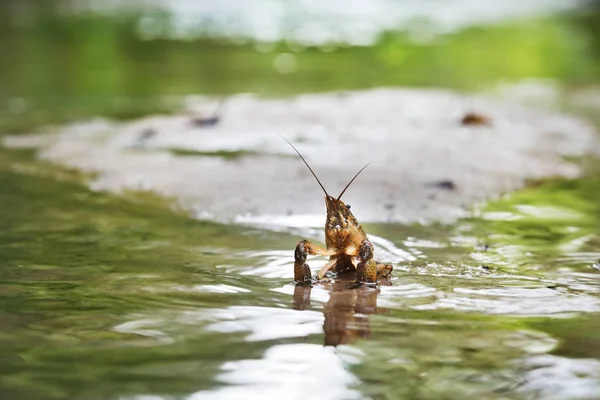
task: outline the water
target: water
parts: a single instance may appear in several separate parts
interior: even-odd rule
[[[2,398],[35,399],[188,399],[258,397],[273,398],[425,398],[596,398],[600,390],[600,295],[600,276],[597,268],[600,212],[595,196],[600,186],[598,178],[552,182],[520,192],[480,209],[480,215],[451,226],[370,225],[365,227],[376,245],[376,257],[395,264],[393,286],[349,290],[342,284],[297,288],[291,287],[293,249],[299,235],[196,221],[156,200],[139,195],[122,198],[86,190],[79,174],[41,165],[25,153],[2,153],[0,222],[4,228],[0,237],[0,309],[3,327],[0,337]],[[319,238],[319,232],[310,230],[304,236]],[[312,260],[313,270],[325,260]],[[513,218],[497,219],[500,212]]]
[[[600,210],[600,175],[593,165],[589,176],[575,181],[532,182],[529,188],[472,209],[474,215],[453,225],[370,224],[364,227],[376,246],[376,258],[394,264],[393,285],[349,290],[345,282],[299,289],[291,285],[293,249],[300,238],[323,241],[320,230],[283,226],[274,231],[246,222],[227,226],[193,219],[183,211],[173,210],[171,201],[144,192],[116,196],[86,189],[87,175],[39,162],[30,152],[0,150],[0,399],[100,399],[141,400],[269,398],[510,399],[598,399],[600,391]],[[0,52],[12,61],[0,63],[0,130],[24,132],[44,124],[101,115],[131,117],[180,107],[186,94],[254,92],[267,95],[399,85],[481,89],[531,78],[553,85],[591,83],[599,78],[597,20],[587,14],[574,19],[556,15],[503,21],[489,27],[452,28],[436,39],[409,31],[388,31],[386,12],[371,15],[376,27],[366,36],[371,46],[349,47],[347,42],[306,47],[301,40],[252,41],[245,38],[181,40],[162,31],[159,39],[146,37],[140,29],[171,21],[162,14],[138,15],[77,14],[66,17],[47,1],[15,17],[0,11]],[[310,259],[313,272],[326,260]]]

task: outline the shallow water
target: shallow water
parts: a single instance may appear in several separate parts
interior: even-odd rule
[[[115,399],[140,400],[269,398],[512,399],[595,399],[600,397],[600,238],[599,172],[583,180],[547,182],[491,203],[454,225],[366,225],[378,259],[395,264],[393,285],[349,291],[343,284],[298,288],[291,287],[293,250],[300,237],[321,241],[321,230],[293,226],[229,226],[197,221],[147,193],[129,193],[121,197],[86,190],[81,174],[42,164],[26,153],[0,151],[0,399]],[[22,131],[45,124],[99,115],[129,117],[185,106],[190,94],[253,92],[266,95],[398,85],[476,89],[496,87],[535,77],[529,84],[544,100],[557,82],[583,84],[598,81],[597,18],[534,17],[465,29],[434,37],[413,34],[414,29],[366,33],[336,18],[323,21],[374,44],[368,47],[347,47],[351,40],[306,47],[301,42],[257,37],[260,41],[210,39],[180,40],[169,32],[170,15],[121,15],[85,14],[67,17],[48,0],[14,15],[0,10],[0,51],[12,61],[0,64],[0,131]],[[143,33],[143,27],[154,29],[157,40]],[[416,31],[433,26],[414,20]],[[311,259],[313,271],[325,262]],[[385,10],[380,15],[395,26]],[[477,16],[474,25],[487,21]]]
[[[222,225],[196,221],[181,213],[170,211],[165,202],[137,193],[120,198],[87,190],[76,173],[38,164],[27,153],[1,152],[0,225],[0,310],[3,326],[1,333],[0,393],[2,398],[61,399],[186,399],[259,397],[268,398],[467,398],[597,398],[600,391],[600,251],[600,207],[594,197],[600,187],[598,176],[574,182],[556,181],[533,187],[492,203],[454,226],[366,225],[375,244],[377,258],[395,264],[393,286],[349,290],[344,286],[291,287],[293,249],[299,237],[320,240],[319,230],[279,227],[277,232],[255,227]],[[311,262],[313,270],[324,263],[317,259]]]

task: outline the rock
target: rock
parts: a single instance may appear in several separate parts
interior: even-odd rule
[[[22,136],[4,138],[5,146],[40,146],[40,158],[99,174],[90,184],[97,190],[150,189],[160,194],[177,198],[183,206],[194,210],[198,217],[225,222],[319,226],[323,225],[325,206],[321,189],[291,147],[275,133],[281,134],[294,144],[310,164],[330,194],[337,195],[360,168],[373,161],[345,193],[343,199],[353,205],[352,211],[361,222],[376,221],[411,223],[429,221],[450,222],[469,213],[462,205],[481,201],[521,187],[526,180],[558,176],[574,178],[580,173],[579,167],[564,157],[599,153],[599,140],[592,126],[577,118],[503,102],[461,96],[448,92],[429,90],[377,89],[345,94],[308,94],[286,99],[265,99],[241,94],[227,99],[227,112],[218,124],[207,130],[189,124],[189,115],[153,116],[126,123],[91,123],[88,130],[83,123],[67,126],[54,136],[36,140]],[[456,123],[475,102],[478,110],[495,122],[484,130],[473,129]],[[431,196],[432,188],[423,183],[447,181],[450,176],[457,190],[438,190],[436,196]],[[150,129],[155,132],[141,148],[132,148],[141,133]],[[198,106],[214,107],[214,99],[200,98]]]

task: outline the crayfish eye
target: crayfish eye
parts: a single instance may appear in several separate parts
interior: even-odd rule
[[[350,210],[351,206],[350,204],[346,204],[347,209]]]

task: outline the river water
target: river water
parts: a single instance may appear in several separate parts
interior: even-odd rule
[[[475,216],[451,226],[366,225],[379,259],[395,264],[392,286],[349,290],[345,282],[298,289],[289,284],[292,277],[293,249],[299,237],[320,238],[317,230],[277,232],[242,226],[229,226],[196,221],[156,201],[120,197],[88,191],[77,173],[39,165],[28,153],[3,153],[0,206],[1,238],[2,398],[49,398],[182,399],[259,397],[274,398],[453,398],[596,398],[600,390],[600,294],[600,264],[600,207],[595,197],[600,185],[598,178],[551,182],[515,193],[510,198],[488,204]],[[325,261],[312,260],[313,269]]]
[[[379,259],[395,265],[390,287],[348,289],[347,281],[297,288],[291,285],[294,247],[300,238],[322,241],[321,229],[284,225],[275,230],[252,224],[222,224],[196,220],[169,200],[147,193],[111,194],[88,189],[91,176],[40,161],[31,150],[0,149],[0,395],[1,399],[69,399],[176,400],[260,398],[323,399],[379,398],[386,399],[600,399],[600,172],[592,159],[579,180],[532,181],[521,191],[470,208],[470,216],[452,224],[364,224]],[[147,41],[131,34],[128,22],[100,18],[57,20],[52,17],[35,26],[16,24],[1,42],[18,49],[14,63],[2,63],[2,131],[17,132],[36,126],[100,114],[126,118],[170,107],[174,97],[190,93],[254,91],[267,94],[389,85],[442,85],[464,88],[490,81],[488,65],[506,61],[504,72],[510,80],[538,76],[564,81],[592,76],[591,69],[570,66],[561,62],[577,50],[558,39],[575,30],[561,20],[543,20],[458,33],[442,45],[415,45],[408,54],[393,47],[388,36],[371,47],[340,51],[335,69],[325,57],[330,49],[306,50],[299,58],[297,74],[281,88],[287,73],[274,60],[279,53],[292,53],[292,47],[266,49],[252,43],[220,47],[211,42]],[[503,36],[491,60],[469,47],[469,64],[461,54],[474,35]],[[549,55],[543,63],[532,62],[531,41],[541,56]],[[156,61],[167,56],[180,62],[165,66]],[[314,272],[326,260],[309,260]],[[213,54],[205,64],[199,54]],[[365,56],[374,67],[364,68]],[[350,74],[359,67],[363,74]],[[197,63],[198,69],[184,67]]]

